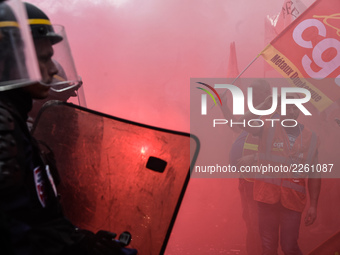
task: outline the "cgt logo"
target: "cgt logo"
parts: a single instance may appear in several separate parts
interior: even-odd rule
[[[311,99],[311,95],[310,91],[304,88],[290,87],[282,87],[281,90],[281,115],[286,116],[286,106],[289,104],[294,105],[299,108],[301,112],[305,115],[311,115],[311,113],[302,105],[307,102]],[[207,84],[201,82],[197,82],[197,83],[205,86],[211,90],[215,94],[219,101],[222,107],[222,102],[220,97],[215,89],[223,88],[224,89],[228,89],[231,93],[233,100],[232,109],[233,115],[244,115],[245,113],[244,107],[245,97],[241,89],[234,85],[228,84],[215,84],[214,88]],[[249,111],[256,115],[262,116],[269,115],[275,112],[278,106],[278,88],[273,87],[272,92],[272,105],[270,109],[264,110],[257,110],[253,104],[253,90],[250,86],[247,91],[247,103]],[[212,93],[205,89],[198,87],[197,88],[202,90],[206,92],[207,94],[201,94],[201,115],[207,115],[207,96],[208,93],[217,106],[217,102]],[[304,98],[287,98],[288,93],[298,93],[306,95]]]
[[[340,65],[340,41],[334,38],[328,38],[327,31],[327,26],[335,30],[338,36],[340,36],[340,29],[334,26],[330,21],[339,20],[340,18],[340,14],[336,13],[328,16],[314,15],[314,19],[307,19],[303,21],[294,29],[293,34],[293,39],[300,47],[311,50],[312,60],[308,55],[304,55],[301,60],[303,68],[309,76],[315,79],[323,79],[330,76]],[[314,33],[316,32],[319,37],[324,38],[316,44],[311,40],[305,40],[305,37],[302,36],[305,31],[311,27],[315,28]],[[332,54],[330,59],[325,60],[325,53],[332,48],[336,50],[336,55]],[[335,83],[340,86],[339,74],[335,79]],[[311,35],[307,38],[316,38],[315,34]],[[318,20],[321,19],[322,21]]]
[[[284,143],[279,141],[275,141],[273,144],[273,151],[283,151]]]

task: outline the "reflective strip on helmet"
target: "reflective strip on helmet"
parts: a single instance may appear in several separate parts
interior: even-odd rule
[[[306,194],[306,190],[304,186],[297,184],[293,182],[287,180],[283,180],[282,182],[282,186],[296,191],[301,193]]]
[[[311,140],[307,156],[306,161],[307,164],[311,164],[313,160],[317,146],[317,136],[313,131],[312,133]]]
[[[258,151],[258,145],[256,144],[244,143],[244,149],[253,150],[254,151]]]
[[[19,24],[17,22],[13,21],[3,21],[1,22],[0,23],[0,27],[19,27]]]
[[[29,25],[52,25],[50,21],[51,20],[43,19],[29,19],[28,21]]]

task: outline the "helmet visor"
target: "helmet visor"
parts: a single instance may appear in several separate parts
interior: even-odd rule
[[[27,17],[25,9],[22,3],[18,0],[8,0],[8,1],[0,3],[0,91],[3,91],[29,85],[41,80],[41,76],[30,31],[27,22]]]
[[[49,84],[45,84],[51,86],[53,91],[60,92],[71,89],[76,90],[82,85],[82,82],[80,76],[78,76],[75,66],[71,51],[66,34],[64,27],[60,25],[52,25],[52,30],[46,34],[53,46],[54,54],[52,58],[53,61],[58,70],[58,74],[54,75],[52,82]]]

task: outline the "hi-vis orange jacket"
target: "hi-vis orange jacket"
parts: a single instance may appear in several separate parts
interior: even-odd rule
[[[307,164],[311,165],[315,156],[317,155],[317,150],[319,142],[315,133],[305,128],[302,131],[296,139],[292,148],[290,148],[288,136],[281,125],[276,124],[274,127],[264,125],[259,146],[259,165],[272,166],[272,167],[282,165],[290,167],[291,163],[303,164]],[[276,178],[266,178],[270,175],[265,175],[255,179],[254,188],[254,200],[270,204],[274,204],[280,201],[283,206],[291,210],[302,212],[306,203],[306,185],[305,178],[308,174],[306,171],[304,176],[294,176],[295,173],[286,173],[278,172],[271,176]]]

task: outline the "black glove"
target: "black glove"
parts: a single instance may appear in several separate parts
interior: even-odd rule
[[[124,254],[122,253],[121,252],[122,246],[114,239],[117,235],[114,233],[106,231],[100,230],[95,234],[94,239],[94,244],[93,248],[94,254],[102,255],[117,254]]]

